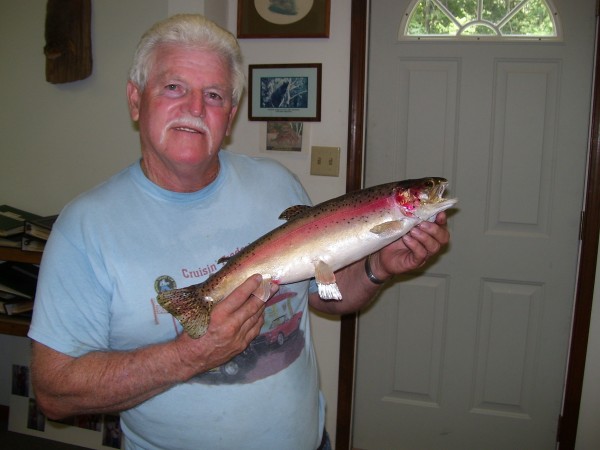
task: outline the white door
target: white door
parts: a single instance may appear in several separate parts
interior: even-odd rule
[[[554,448],[562,397],[575,285],[580,214],[582,203],[591,95],[595,0],[555,0],[565,39],[560,42],[398,42],[398,26],[410,0],[375,0],[371,1],[366,149],[366,185],[373,185],[393,180],[425,176],[444,176],[450,180],[450,195],[460,200],[450,220],[452,240],[448,250],[419,274],[402,277],[386,288],[376,303],[359,317],[357,368],[353,445],[358,449],[531,450]]]

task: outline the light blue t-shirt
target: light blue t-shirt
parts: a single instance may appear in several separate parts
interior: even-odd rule
[[[159,291],[198,283],[221,267],[219,258],[234,254],[266,232],[282,224],[278,217],[285,208],[297,204],[308,204],[309,200],[298,179],[275,161],[220,151],[220,174],[209,186],[195,193],[176,193],[159,188],[145,177],[138,162],[71,202],[60,214],[44,252],[30,334],[31,338],[62,353],[76,357],[92,351],[127,350],[174,339],[182,330],[180,324],[157,304],[156,297]],[[130,410],[121,413],[121,426],[126,437],[126,449],[299,449],[314,450],[319,444],[324,421],[324,407],[319,391],[315,356],[311,339],[307,297],[308,281],[285,286],[268,302],[261,334],[246,351],[221,367],[178,385]]]

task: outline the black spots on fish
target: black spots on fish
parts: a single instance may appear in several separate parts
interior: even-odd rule
[[[413,179],[383,184],[351,192],[333,199],[328,200],[311,207],[304,205],[298,205],[287,208],[279,217],[289,221],[283,227],[290,223],[291,219],[300,219],[307,222],[316,221],[320,222],[315,228],[327,229],[327,224],[319,218],[330,217],[344,210],[356,211],[357,216],[352,217],[347,214],[340,214],[340,218],[330,224],[352,224],[369,220],[367,216],[360,214],[359,209],[370,209],[371,204],[388,201],[393,202],[392,198],[397,196],[404,191],[408,191],[410,199],[404,199],[404,205],[416,206],[411,199],[418,198],[414,191],[424,191],[436,190],[439,185],[445,183],[445,179],[431,177],[419,179]],[[377,208],[386,208],[385,204],[372,205]]]

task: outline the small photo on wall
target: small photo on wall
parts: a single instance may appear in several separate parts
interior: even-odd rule
[[[104,430],[103,434],[102,443],[105,446],[120,449],[121,447],[121,438],[120,417],[117,415],[104,415]]]
[[[279,121],[267,121],[266,148],[268,150],[285,151],[295,151],[300,152],[302,148],[303,122]]]
[[[12,369],[12,394],[15,395],[25,397],[29,397],[29,367],[27,366],[13,364]]]
[[[38,431],[45,431],[45,417],[38,407],[35,399],[31,398],[29,400],[28,414],[27,423],[27,428]]]

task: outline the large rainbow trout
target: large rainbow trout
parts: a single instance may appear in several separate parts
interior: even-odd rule
[[[212,308],[253,274],[261,274],[263,278],[264,300],[268,299],[270,282],[284,285],[315,277],[320,297],[325,300],[341,300],[342,296],[336,284],[334,272],[378,250],[403,236],[422,221],[435,219],[436,214],[451,207],[458,200],[442,198],[448,182],[444,178],[431,177],[384,184],[349,193],[313,206],[294,206],[285,210],[279,218],[288,221],[261,237],[227,260],[226,265],[201,283],[159,294],[157,300],[162,307],[178,319],[188,334],[195,338],[202,336],[208,328]]]

